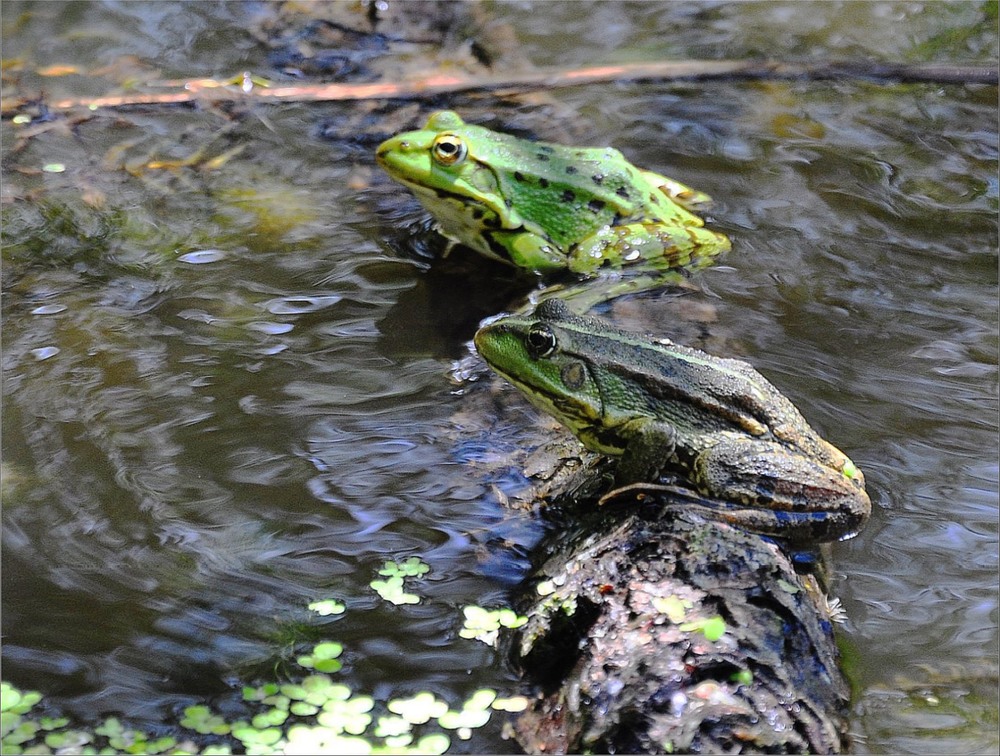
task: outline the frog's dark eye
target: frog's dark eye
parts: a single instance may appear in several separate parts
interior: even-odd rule
[[[447,166],[455,165],[463,160],[467,153],[467,148],[465,143],[459,136],[452,134],[442,134],[437,137],[434,142],[431,150],[434,158],[439,164]]]
[[[546,325],[537,323],[528,330],[526,338],[526,343],[529,354],[536,359],[548,357],[555,352],[557,344],[556,337]]]

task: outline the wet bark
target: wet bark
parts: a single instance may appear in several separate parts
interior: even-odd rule
[[[803,566],[768,539],[685,513],[663,500],[650,499],[637,506],[572,516],[572,529],[558,529],[547,546],[549,556],[538,572],[523,612],[531,619],[511,641],[511,654],[539,695],[515,723],[511,734],[528,753],[839,753],[846,749],[849,689],[839,668],[829,606],[814,571]],[[577,474],[551,484],[545,497],[559,501],[559,494],[588,497],[600,486],[599,476]],[[602,463],[583,463],[595,474]]]

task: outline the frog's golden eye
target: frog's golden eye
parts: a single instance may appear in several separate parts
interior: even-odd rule
[[[442,134],[435,138],[431,151],[434,158],[439,164],[447,166],[455,165],[463,160],[467,153],[467,146],[462,138],[453,134]]]
[[[557,341],[555,336],[547,326],[541,323],[536,323],[528,330],[526,338],[526,345],[529,353],[534,359],[545,358],[551,355],[555,352],[557,345]]]

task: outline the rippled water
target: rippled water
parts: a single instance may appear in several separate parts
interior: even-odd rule
[[[383,699],[429,689],[454,703],[483,685],[513,692],[515,678],[491,649],[456,637],[461,605],[502,605],[526,571],[542,524],[501,507],[482,461],[531,435],[532,410],[494,418],[478,384],[459,392],[447,377],[480,318],[498,311],[528,284],[462,251],[434,263],[425,252],[436,245],[414,200],[374,168],[370,150],[390,127],[355,118],[359,104],[271,105],[232,122],[217,109],[148,109],[49,130],[13,153],[19,127],[4,120],[3,483],[3,676],[84,718],[115,714],[148,723],[272,668],[311,622],[308,602],[335,595],[349,608],[324,629],[345,645],[345,682]],[[686,338],[750,360],[791,397],[815,426],[863,468],[876,509],[866,531],[834,550],[836,590],[850,617],[840,634],[856,692],[857,751],[988,752],[996,747],[997,553],[997,87],[881,84],[854,82],[728,82],[584,87],[551,95],[585,142],[616,145],[639,164],[682,180],[715,196],[713,225],[732,236],[734,250],[681,301],[700,321],[678,324],[675,296],[653,293],[617,303],[605,312],[619,322]],[[750,56],[981,61],[996,58],[996,33],[954,34],[982,20],[981,4],[737,4],[500,3],[488,9],[515,29],[526,60],[568,67],[600,60]],[[232,74],[248,67],[270,76],[263,50],[246,32],[254,6],[199,4],[4,3],[4,55],[27,65],[132,66],[161,78]],[[391,607],[367,588],[383,561],[413,555],[431,565],[417,606]],[[63,96],[105,93],[106,84],[93,74],[43,78],[23,73],[22,89]],[[216,170],[126,170],[155,158],[181,160],[203,146],[214,156],[243,147]],[[496,725],[461,749],[508,751]],[[457,97],[445,103],[476,117],[483,107]],[[52,161],[66,164],[62,174],[38,171]]]

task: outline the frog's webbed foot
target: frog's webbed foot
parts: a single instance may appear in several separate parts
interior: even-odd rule
[[[530,293],[523,303],[516,304],[513,313],[523,315],[532,312],[540,301],[553,298],[563,300],[575,314],[582,315],[599,305],[625,295],[644,292],[667,287],[693,287],[688,281],[686,273],[680,270],[669,270],[658,273],[625,277],[621,272],[602,274],[593,280],[549,285]]]
[[[697,212],[712,204],[714,200],[707,194],[679,182],[651,171],[642,170],[641,174],[654,186],[661,190],[671,200],[690,212]]]

